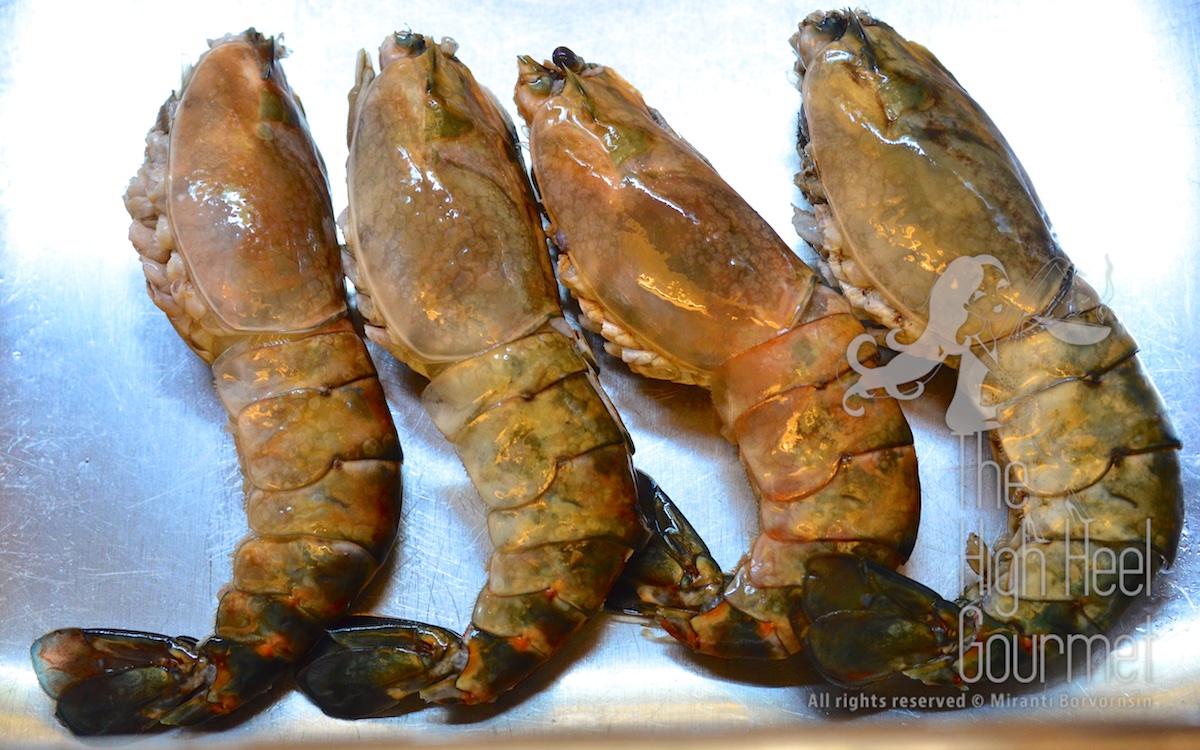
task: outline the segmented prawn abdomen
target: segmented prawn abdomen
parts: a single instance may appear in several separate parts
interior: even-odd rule
[[[193,723],[223,712],[262,689],[312,648],[330,623],[343,615],[389,551],[399,516],[400,449],[383,394],[365,347],[346,319],[318,332],[264,346],[238,345],[225,352],[213,366],[219,393],[227,406],[247,486],[247,511],[254,534],[234,552],[233,580],[219,602],[215,634],[202,649],[218,666],[218,676],[208,691],[166,716],[165,723]],[[338,351],[345,355],[311,372],[305,364]]]
[[[495,552],[490,558],[488,584],[479,595],[466,639],[469,658],[462,674],[421,693],[429,699],[489,700],[510,687],[555,653],[599,608],[625,562],[644,534],[632,502],[634,492],[627,437],[599,391],[592,372],[568,338],[557,331],[545,329],[447,368],[430,383],[423,398],[433,420],[453,443],[489,511],[488,529]]]
[[[801,602],[808,560],[828,553],[851,553],[894,568],[907,558],[915,542],[919,513],[919,488],[911,433],[895,401],[872,400],[860,403],[865,413],[852,417],[843,404],[855,377],[844,356],[853,339],[863,334],[862,326],[827,289],[819,289],[809,312],[816,317],[726,362],[714,373],[713,399],[736,444],[759,503],[761,533],[736,571],[725,597],[730,608],[749,614],[751,622],[770,623],[773,635],[780,640],[774,659],[799,651],[806,622]],[[699,630],[707,620],[730,620],[731,612],[710,612],[689,619],[675,617],[674,626],[697,631],[691,641],[698,650],[729,656],[733,643],[727,634],[708,635]]]
[[[996,550],[1002,563],[994,585],[982,602],[987,614],[1024,632],[1102,633],[1138,593],[1145,593],[1157,568],[1173,559],[1182,527],[1183,513],[1178,454],[1180,443],[1158,395],[1137,358],[1137,346],[1113,313],[1100,303],[1091,288],[1077,278],[1065,300],[1021,335],[997,344],[994,355],[999,365],[983,382],[983,400],[996,406],[997,427],[994,442],[1003,465],[1013,467],[1017,486],[1009,502],[1020,510],[1011,520],[1011,536]]]

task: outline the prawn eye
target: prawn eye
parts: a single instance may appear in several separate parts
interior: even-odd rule
[[[555,65],[560,68],[565,68],[577,73],[581,71],[585,66],[585,61],[570,49],[564,46],[560,46],[553,51],[552,60]]]

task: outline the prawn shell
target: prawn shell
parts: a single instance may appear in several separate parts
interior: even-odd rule
[[[481,631],[500,637],[519,640],[540,654],[549,655],[561,648],[567,641],[587,620],[590,614],[575,607],[551,589],[509,596],[497,596],[485,589],[477,599],[472,618],[472,624]]]
[[[805,69],[802,85],[808,146],[841,239],[840,256],[849,260],[856,277],[841,279],[855,288],[873,290],[898,314],[904,344],[916,340],[929,321],[928,301],[935,282],[955,257],[986,254],[999,260],[1007,273],[1007,287],[992,275],[987,293],[970,303],[972,325],[959,333],[993,341],[1011,334],[1030,316],[1048,310],[1072,274],[1071,265],[1059,247],[1039,199],[1000,131],[928,50],[899,36],[887,25],[859,16],[836,41],[823,40],[821,27],[802,26],[797,45]]]
[[[564,457],[577,456],[605,445],[624,444],[625,436],[619,424],[611,418],[606,402],[600,397],[587,373],[578,373],[561,380],[552,387],[525,398],[508,399],[466,425],[455,441],[460,456],[483,501],[492,508],[511,508],[520,506],[541,495],[553,482]],[[572,425],[572,429],[547,429],[547,425]]]
[[[508,596],[550,590],[579,610],[586,612],[598,611],[612,582],[621,570],[623,560],[630,554],[631,544],[596,538],[534,547],[513,552],[496,552],[490,559],[488,571],[488,591],[495,596]]]
[[[307,388],[323,388],[344,385],[364,377],[374,376],[376,372],[368,353],[348,320],[343,320],[327,332],[296,339],[281,338],[279,342],[260,346],[241,344],[230,348],[212,364],[218,394],[229,413],[237,414],[254,401]]]
[[[1088,540],[1027,540],[1001,559],[998,574],[998,585],[989,592],[986,603],[987,610],[1029,632],[1052,632],[1092,634],[1102,632],[1108,622],[1128,605],[1132,597],[1112,594],[1121,590],[1134,590],[1156,571],[1144,568],[1152,561],[1144,559],[1138,541],[1104,545]],[[1102,547],[1112,551],[1113,560],[1125,560],[1121,553],[1125,549],[1135,550],[1136,567],[1106,569],[1097,564]]]
[[[382,562],[391,548],[399,520],[400,505],[397,501],[400,473],[400,462],[392,460],[358,460],[337,463],[320,479],[308,485],[289,490],[265,491],[252,486],[247,495],[247,511],[250,528],[259,535],[285,537],[306,535],[357,543],[369,552],[377,562]]]
[[[775,501],[764,499],[759,513],[764,533],[778,541],[809,541],[813,540],[846,541],[862,540],[879,542],[896,548],[905,559],[915,543],[916,525],[909,520],[919,513],[920,488],[894,481],[894,476],[916,471],[917,460],[914,448],[908,444],[847,457],[841,460],[833,477],[824,487],[800,498]]]
[[[399,444],[394,432],[388,429],[390,417],[381,385],[376,378],[364,378],[348,384],[331,388],[306,388],[259,400],[243,409],[235,418],[235,434],[248,482],[259,489],[288,490],[308,485],[327,473],[339,461],[385,458],[399,459]]]
[[[420,54],[395,53],[395,41],[387,40],[380,52],[386,61],[377,77],[365,81],[356,96],[348,168],[349,208],[346,233],[355,259],[355,284],[371,297],[369,322],[383,332],[374,339],[417,371],[432,377],[438,369],[524,335],[560,313],[540,216],[515,145],[515,135],[499,108],[461,63],[439,45],[427,43]]]
[[[196,65],[174,112],[169,145],[167,208],[175,247],[196,289],[213,313],[229,330],[242,332],[314,329],[346,312],[339,257],[325,171],[309,133],[302,112],[275,60],[278,49],[274,44],[237,40],[218,44]]]
[[[1044,324],[1029,327],[1017,335],[996,344],[991,355],[996,362],[982,382],[980,398],[984,405],[1006,405],[1023,395],[1047,389],[1063,381],[1074,379],[1093,380],[1137,352],[1138,346],[1113,312],[1102,304],[1083,313],[1060,320],[1049,320]],[[1078,344],[1063,340],[1062,335],[1056,332],[1058,325],[1078,326],[1104,337],[1099,341],[1088,340]],[[981,356],[980,347],[975,347],[976,356]]]
[[[677,136],[646,105],[636,90],[608,67],[592,67],[580,73],[557,69],[563,87],[549,96],[521,83],[517,88],[518,107],[529,126],[534,173],[541,193],[554,199],[545,203],[561,249],[571,260],[573,292],[603,308],[603,317],[633,337],[634,342],[672,363],[680,371],[671,377],[706,385],[712,371],[731,356],[754,346],[789,328],[808,301],[815,278],[775,233],[687,143]],[[526,58],[522,60],[522,79],[536,75],[538,66]]]
[[[234,574],[239,590],[248,594],[286,596],[293,606],[319,620],[329,621],[345,612],[354,598],[374,573],[376,562],[361,546],[352,542],[303,536],[291,538],[250,539],[241,545],[234,555]]]
[[[788,389],[799,386],[821,386],[850,369],[845,357],[850,343],[864,332],[861,323],[852,314],[834,314],[805,323],[726,362],[714,374],[712,392],[714,405],[726,424],[731,424],[751,407]],[[878,356],[873,344],[866,349],[867,361]]]
[[[489,535],[497,552],[519,551],[543,545],[594,539],[607,539],[631,547],[637,542],[640,530],[638,516],[628,501],[628,488],[625,482],[597,482],[597,477],[603,477],[612,472],[629,471],[629,460],[622,444],[605,446],[559,463],[552,483],[537,499],[516,508],[496,508],[488,516]]]
[[[319,640],[325,629],[325,624],[295,606],[287,594],[257,594],[231,588],[221,597],[217,615],[214,639],[227,642],[232,650],[247,650],[257,653],[263,660],[278,660],[286,663],[295,661],[301,657]],[[232,674],[226,680],[262,679],[267,685],[276,678],[275,674],[266,673],[256,676],[251,669],[245,675]],[[210,687],[209,694],[214,695],[223,691],[219,680]]]
[[[1152,452],[1116,458],[1102,480],[1083,489],[1062,495],[1031,495],[1027,497],[1023,519],[1029,526],[1032,535],[1050,538],[1063,538],[1069,534],[1079,539],[1085,532],[1090,541],[1114,545],[1131,540],[1147,540],[1156,557],[1169,564],[1177,548],[1183,524],[1183,506],[1173,505],[1152,514],[1146,506],[1149,498],[1182,496],[1179,464],[1168,451]]]
[[[843,457],[912,444],[911,432],[895,400],[851,398],[851,403],[856,409],[860,404],[866,413],[859,417],[852,416],[842,405],[846,394],[859,379],[850,376],[822,387],[798,386],[767,399],[741,415],[732,426],[745,463],[764,499],[784,499],[809,495],[833,479]]]
[[[516,397],[528,398],[570,375],[587,371],[587,364],[579,356],[573,343],[557,332],[541,332],[497,347],[483,354],[448,367],[422,393],[422,402],[438,429],[452,441],[456,440],[466,425],[504,400]]]
[[[1042,495],[1063,495],[1089,487],[1101,479],[1115,460],[1126,454],[1179,447],[1180,442],[1155,389],[1138,360],[1130,358],[1110,369],[1098,383],[1079,379],[1063,382],[1051,388],[1035,392],[998,410],[996,438],[1006,456],[1015,457],[1012,466],[1015,474],[1029,492]],[[1038,457],[1035,461],[1020,457]]]
[[[460,675],[455,680],[456,694],[461,691],[461,699],[468,703],[480,703],[494,700],[499,693],[519,683],[537,668],[547,661],[548,656],[536,648],[526,638],[499,636],[471,626],[464,639],[467,645],[468,660]],[[420,694],[429,701],[436,696],[436,690],[425,690]]]

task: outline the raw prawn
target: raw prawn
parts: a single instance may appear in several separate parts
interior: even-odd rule
[[[862,12],[834,11],[809,15],[794,38],[803,95],[798,183],[815,210],[797,214],[797,228],[810,240],[855,308],[889,329],[888,345],[903,352],[885,368],[875,369],[872,387],[895,388],[945,362],[960,366],[958,388],[947,421],[960,436],[987,432],[1007,488],[1009,531],[992,552],[974,535],[968,541],[968,559],[980,578],[955,605],[905,577],[858,560],[829,557],[809,573],[809,653],[825,676],[842,686],[868,683],[900,672],[929,683],[960,685],[1014,672],[1009,665],[991,666],[1019,655],[1038,660],[1070,639],[1100,636],[1177,550],[1183,516],[1177,439],[1158,395],[1136,356],[1137,345],[1061,251],[1028,177],[992,121],[930,52]]]
[[[356,718],[384,711],[415,691],[430,702],[490,702],[550,658],[598,611],[618,574],[645,534],[637,512],[630,443],[560,310],[539,210],[519,156],[514,128],[500,107],[457,58],[454,41],[435,42],[408,31],[387,38],[381,48],[378,76],[362,51],[351,98],[348,175],[349,207],[341,220],[348,244],[346,264],[370,338],[430,380],[422,399],[435,424],[454,445],[489,513],[488,528],[493,548],[487,579],[465,636],[424,623],[360,617],[335,630],[300,676],[301,687],[329,714]]]
[[[728,434],[737,444],[759,504],[762,532],[732,574],[724,576],[700,540],[661,491],[646,522],[660,537],[631,563],[616,605],[656,617],[670,633],[697,652],[727,657],[784,658],[801,651],[807,620],[802,606],[808,562],[834,552],[851,553],[892,568],[906,559],[914,543],[919,514],[916,463],[910,430],[896,402],[848,396],[857,376],[847,364],[847,346],[864,330],[842,297],[823,285],[759,215],[611,68],[588,63],[561,46],[544,65],[522,56],[515,100],[529,128],[532,170],[551,224],[548,231],[558,248],[558,276],[579,300],[586,324],[607,339],[606,349],[640,374],[708,387]],[[856,418],[841,406],[847,398],[864,415]]]
[[[252,534],[234,552],[233,579],[220,596],[214,635],[203,641],[127,631],[64,629],[43,636],[31,648],[39,682],[57,702],[57,716],[76,734],[143,731],[156,724],[191,725],[231,712],[265,689],[320,640],[327,626],[342,615],[387,555],[397,531],[401,450],[374,366],[349,320],[326,174],[300,108],[278,63],[283,48],[252,30],[216,40],[184,78],[181,94],[169,97],[147,139],[146,162],[128,187],[124,202],[134,220],[129,235],[141,258],[150,295],[189,346],[212,367],[218,394],[227,409],[245,479],[246,507]]]

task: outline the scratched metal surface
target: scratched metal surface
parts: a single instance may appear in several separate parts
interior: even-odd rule
[[[0,2],[0,613],[0,744],[38,747],[76,742],[56,722],[29,666],[28,647],[34,637],[60,626],[103,626],[202,636],[210,631],[216,594],[229,576],[231,551],[244,533],[240,475],[207,368],[188,351],[146,296],[119,196],[142,158],[143,137],[162,101],[209,38],[250,26],[286,36],[288,77],[303,98],[328,165],[336,205],[344,205],[345,110],[356,50],[404,26],[461,42],[460,56],[508,105],[520,52],[545,57],[560,43],[623,73],[801,253],[806,252],[790,227],[797,107],[787,39],[809,7],[789,2],[719,3],[379,2],[242,2],[175,6],[157,2],[79,4]],[[994,117],[1031,174],[1068,253],[1132,330],[1184,441],[1184,480],[1191,517],[1198,511],[1200,202],[1197,3],[1118,0],[1084,13],[1073,2],[879,2],[870,10],[936,53]],[[236,719],[211,728],[160,734],[158,743],[323,742],[425,743],[624,734],[662,739],[716,732],[799,740],[806,729],[1016,720],[1047,726],[1105,721],[1191,725],[1200,723],[1200,617],[1195,608],[1200,559],[1186,528],[1178,560],[1118,627],[1134,666],[1132,681],[1103,673],[1060,675],[1022,692],[1027,704],[934,711],[896,707],[904,697],[928,694],[910,685],[888,686],[885,709],[850,710],[855,694],[823,689],[802,658],[783,664],[734,664],[694,657],[639,622],[604,615],[551,665],[494,706],[471,709],[428,708],[355,724],[328,719],[285,684]],[[483,515],[462,469],[418,405],[421,380],[375,350],[405,447],[405,507],[400,542],[363,607],[461,628],[484,577]],[[603,380],[635,438],[638,462],[672,493],[728,569],[753,535],[753,502],[731,446],[722,440],[704,394],[695,389],[638,380],[603,356]],[[965,533],[982,522],[957,503],[959,454],[941,417],[950,384],[943,379],[931,395],[905,405],[916,429],[926,510],[909,573],[947,595],[957,592]]]

